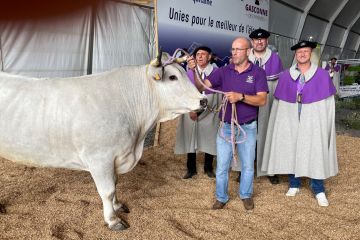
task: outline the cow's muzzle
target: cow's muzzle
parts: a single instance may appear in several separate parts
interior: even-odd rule
[[[204,98],[200,100],[200,105],[203,109],[207,107],[208,99],[206,98]]]

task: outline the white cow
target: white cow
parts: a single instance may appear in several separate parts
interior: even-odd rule
[[[155,63],[144,66],[129,66],[118,68],[108,72],[80,77],[41,79],[18,76],[0,72],[0,156],[12,161],[34,166],[66,168],[89,171],[94,179],[98,191],[103,203],[104,219],[109,228],[113,230],[121,230],[128,227],[127,223],[116,216],[115,211],[128,211],[127,207],[118,201],[115,193],[117,174],[125,173],[133,169],[142,156],[144,140],[147,132],[159,121],[164,121],[172,119],[183,113],[200,109],[203,103],[203,97],[190,82],[181,66],[176,63],[161,66],[158,59]]]

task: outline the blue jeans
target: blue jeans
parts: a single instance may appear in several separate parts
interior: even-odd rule
[[[239,194],[241,199],[251,198],[253,191],[254,164],[257,129],[257,123],[255,120],[254,122],[247,124],[241,126],[247,134],[247,138],[245,142],[237,144],[237,151],[238,155],[241,160],[241,176],[239,190]],[[220,131],[217,136],[217,157],[216,180],[216,199],[221,202],[225,203],[229,200],[228,191],[229,170],[232,159],[232,144],[226,141],[220,137]],[[231,125],[224,123],[223,128],[223,132],[225,137],[230,139],[231,135]],[[244,137],[242,133],[238,137],[237,141]],[[235,129],[235,136],[237,132],[237,129]]]
[[[315,179],[310,179],[310,186],[315,195],[322,192],[325,192],[324,182],[323,180]],[[301,184],[301,180],[300,178],[296,178],[294,174],[290,174],[288,175],[289,179],[289,187],[292,188],[300,188]]]

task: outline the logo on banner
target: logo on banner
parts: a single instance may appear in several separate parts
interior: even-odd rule
[[[250,76],[247,76],[246,82],[248,83],[252,83],[250,84],[254,83],[254,77],[252,75],[248,75]]]
[[[193,0],[194,4],[196,3],[200,3],[205,4],[212,6],[212,0]]]
[[[268,10],[260,7],[260,3],[259,0],[257,0],[256,2],[255,0],[255,5],[247,4],[246,3],[245,8],[246,12],[260,16],[266,16],[267,18],[268,14]]]

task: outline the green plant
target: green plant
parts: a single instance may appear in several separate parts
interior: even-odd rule
[[[351,99],[337,100],[335,105],[337,110],[343,108],[353,110],[360,110],[360,98],[353,98]]]
[[[355,81],[356,77],[352,76],[345,76],[343,81],[343,85],[352,85]]]
[[[360,72],[360,66],[351,66],[347,68],[347,71],[355,71]]]
[[[342,121],[348,128],[353,129],[360,130],[360,120],[348,119],[343,119]]]

